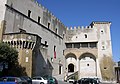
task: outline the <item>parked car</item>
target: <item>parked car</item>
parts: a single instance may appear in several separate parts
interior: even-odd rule
[[[19,78],[22,80],[22,84],[28,84],[27,80],[22,77]]]
[[[0,80],[0,84],[22,84],[22,80],[18,77],[1,77]]]
[[[69,84],[70,83],[74,83],[76,81],[73,79],[68,79]]]
[[[48,80],[47,79],[40,76],[36,76],[32,78],[32,84],[48,84]]]
[[[96,82],[98,81],[97,80],[93,78],[80,78],[82,79],[78,80],[78,84],[100,84]]]
[[[58,82],[56,78],[51,76],[46,76],[48,77],[44,77],[48,80],[48,84],[58,84]]]
[[[31,78],[27,76],[22,76],[23,79],[24,77],[25,81],[26,79],[28,84],[32,84],[32,78]]]
[[[97,82],[97,84],[100,84],[101,83],[99,78],[94,78]]]

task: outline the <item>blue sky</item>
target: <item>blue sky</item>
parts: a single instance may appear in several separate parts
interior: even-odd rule
[[[120,35],[120,0],[38,0],[39,4],[40,3],[50,11],[59,19],[60,19],[62,23],[63,22],[64,25],[69,27],[73,26],[71,27],[78,26],[89,26],[89,24],[93,21],[110,21],[112,23],[111,28],[111,34],[112,44],[113,56],[113,60],[117,62],[118,61],[120,61],[120,38],[118,38]]]

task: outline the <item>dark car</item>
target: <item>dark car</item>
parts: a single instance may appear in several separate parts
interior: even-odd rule
[[[18,77],[1,77],[0,80],[0,84],[22,84],[22,80]]]
[[[99,84],[96,79],[92,78],[80,78],[82,79],[78,80],[78,84]]]
[[[27,80],[22,77],[19,78],[22,80],[22,84],[28,84]]]
[[[32,78],[31,78],[27,76],[22,76],[23,79],[24,77],[25,81],[26,79],[28,84],[32,84]]]
[[[46,76],[44,77],[48,80],[48,84],[58,84],[58,82],[56,78],[51,76]]]

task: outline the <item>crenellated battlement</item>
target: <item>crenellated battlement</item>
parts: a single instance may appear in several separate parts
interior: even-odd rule
[[[73,26],[75,27],[67,27],[67,30],[71,30],[84,29],[92,29],[94,27],[88,26],[77,26],[79,27]]]
[[[63,24],[64,25],[54,14],[41,4],[37,1],[35,0],[30,0],[33,2],[38,6],[44,10],[42,11],[44,11],[49,14],[59,22]]]

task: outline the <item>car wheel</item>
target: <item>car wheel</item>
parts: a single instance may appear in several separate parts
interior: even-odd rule
[[[44,84],[42,81],[40,84]]]

